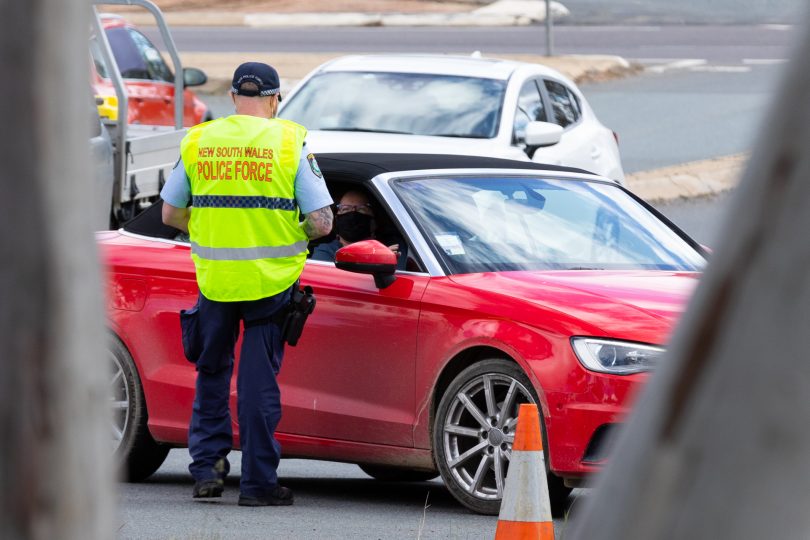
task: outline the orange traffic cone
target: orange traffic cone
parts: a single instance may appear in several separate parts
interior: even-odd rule
[[[554,532],[544,460],[542,440],[539,423],[539,414],[537,404],[520,404],[518,419],[500,512],[495,536],[495,540],[513,540],[521,539],[554,540]]]

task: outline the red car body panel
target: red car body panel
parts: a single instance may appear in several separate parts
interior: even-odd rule
[[[579,476],[597,468],[583,461],[586,448],[598,426],[620,422],[629,409],[636,389],[647,377],[643,374],[620,376],[596,373],[585,369],[576,358],[569,342],[570,335],[601,336],[655,344],[665,344],[675,320],[681,312],[697,281],[698,273],[609,272],[569,271],[565,272],[520,272],[473,274],[433,280],[423,300],[423,311],[420,323],[417,392],[425,396],[436,384],[442,367],[450,358],[472,347],[489,347],[504,352],[520,364],[533,383],[540,399],[548,432],[551,469],[563,476]],[[416,446],[430,447],[429,409],[424,407],[420,416],[415,437]]]
[[[173,83],[155,80],[124,78],[124,84],[128,99],[128,124],[161,125],[173,126],[175,122],[174,100],[175,90]],[[190,89],[184,89],[184,95],[183,126],[188,127],[201,123],[207,110],[206,105]],[[101,96],[115,96],[116,92],[111,80],[100,76],[91,61],[91,81],[95,94]],[[127,28],[136,28],[125,20],[117,17],[102,17],[102,25],[105,30],[118,27]]]
[[[309,261],[302,275],[302,284],[313,286],[318,304],[297,347],[287,347],[281,375],[283,415],[278,434],[286,456],[432,468],[431,419],[439,398],[437,387],[445,370],[465,354],[508,355],[526,371],[540,400],[547,431],[551,469],[563,477],[580,477],[599,468],[599,463],[585,461],[585,452],[599,426],[621,422],[646,374],[610,375],[585,370],[570,346],[570,336],[602,336],[654,344],[665,344],[697,281],[697,273],[582,271],[510,272],[431,277],[425,274],[399,272],[392,286],[378,290],[371,276],[340,271],[331,264]],[[108,231],[97,236],[108,273],[108,314],[111,327],[131,353],[140,373],[149,411],[149,428],[156,441],[185,446],[194,390],[195,368],[184,359],[181,345],[178,312],[193,305],[198,292],[188,246]],[[235,424],[236,396],[234,382],[231,404]],[[238,446],[238,425],[234,424],[234,443]]]
[[[128,123],[133,124],[174,126],[174,98],[175,90],[173,84],[157,81],[130,79],[125,79],[124,83],[128,97]],[[188,127],[201,123],[206,110],[205,104],[191,91],[187,89],[184,92],[184,107],[183,126]],[[110,80],[99,77],[94,71],[93,76],[93,85],[95,94],[101,96],[115,96],[115,90]]]
[[[310,264],[305,269],[301,279],[302,284],[313,286],[318,302],[318,307],[308,321],[305,336],[296,348],[287,348],[281,379],[285,409],[280,431],[328,438],[398,446],[413,446],[415,340],[420,300],[428,281],[427,276],[404,276],[386,289],[378,290],[370,276],[348,273],[338,284],[333,279],[337,271],[332,264]],[[320,360],[318,367],[312,365],[313,360]]]

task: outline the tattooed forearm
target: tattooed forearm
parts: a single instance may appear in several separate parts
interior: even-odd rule
[[[331,233],[333,217],[331,208],[328,206],[307,214],[302,225],[305,233],[310,240],[316,239]]]

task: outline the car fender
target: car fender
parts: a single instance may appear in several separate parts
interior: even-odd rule
[[[452,330],[438,333],[423,330],[428,323],[424,316],[420,322],[420,340],[417,350],[417,368],[416,395],[422,397],[417,406],[414,435],[415,447],[430,448],[430,431],[434,413],[444,390],[453,378],[465,368],[484,358],[501,357],[514,361],[526,374],[539,398],[541,406],[547,416],[548,407],[544,392],[537,375],[532,368],[532,363],[541,363],[553,360],[553,343],[536,330],[511,320],[485,317],[459,320],[454,323],[446,319],[452,326]]]

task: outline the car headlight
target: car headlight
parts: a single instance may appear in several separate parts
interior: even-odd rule
[[[580,362],[588,369],[594,371],[615,374],[630,374],[649,370],[655,367],[665,351],[664,348],[622,341],[582,337],[571,338],[573,348]]]

